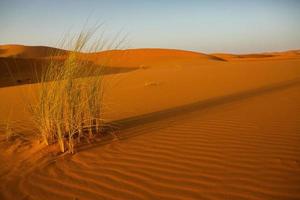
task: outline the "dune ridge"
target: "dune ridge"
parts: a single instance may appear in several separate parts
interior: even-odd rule
[[[237,54],[217,53],[207,54],[203,53],[184,50],[171,49],[151,48],[141,48],[139,49],[115,50],[108,50],[100,52],[80,53],[84,58],[93,60],[98,57],[107,57],[108,55],[115,59],[117,58],[119,59],[125,56],[130,61],[134,56],[136,60],[148,61],[155,59],[165,59],[170,58],[174,59],[184,58],[203,59],[219,61],[245,60],[270,59],[285,59],[300,58],[299,50],[291,50],[279,52],[258,53],[248,54]],[[58,57],[63,57],[69,51],[53,47],[41,46],[12,45],[0,45],[0,57],[28,58],[40,58],[47,57],[55,55]]]
[[[0,45],[0,57],[5,57],[24,58],[36,58],[47,57],[53,55],[53,54],[62,55],[67,53],[67,51],[65,50],[60,49],[52,47],[42,46],[34,46],[16,45]]]
[[[268,60],[293,59],[299,59],[300,57],[300,51],[298,50],[288,50],[290,51],[276,52],[262,53],[244,54],[239,54],[241,55],[235,54],[217,53],[211,54],[217,57],[221,58],[227,61],[233,61],[235,60],[240,61],[245,60],[243,61],[260,60]]]

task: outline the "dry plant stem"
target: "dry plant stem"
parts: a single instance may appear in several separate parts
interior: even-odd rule
[[[103,76],[103,68],[100,66],[94,67],[89,62],[81,60],[78,53],[84,48],[91,37],[92,31],[80,33],[74,43],[72,51],[67,55],[63,64],[59,64],[53,60],[46,66],[41,78],[38,90],[37,101],[29,106],[31,112],[32,112],[35,123],[39,130],[39,134],[44,142],[48,145],[57,143],[59,145],[61,152],[68,151],[73,154],[76,141],[80,143],[80,138],[85,137],[91,138],[101,130],[102,120],[101,121],[102,111],[102,106],[103,90],[102,86]]]

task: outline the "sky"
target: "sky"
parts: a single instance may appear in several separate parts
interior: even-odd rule
[[[165,48],[189,50],[209,53],[216,52],[246,53],[272,51],[279,51],[295,49],[300,49],[300,0],[0,0],[0,44],[14,44],[35,45],[56,46],[65,33],[69,32],[73,33],[80,32],[86,23],[86,27],[92,27],[96,24],[103,23],[106,37],[111,40],[118,32],[122,36],[128,35],[125,48]]]

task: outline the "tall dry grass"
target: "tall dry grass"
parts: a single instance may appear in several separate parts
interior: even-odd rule
[[[14,132],[12,126],[13,128],[13,121],[11,120],[12,110],[13,109],[9,109],[9,111],[6,116],[6,119],[1,119],[0,122],[0,136],[5,136],[5,140],[8,141],[13,137],[15,133]],[[2,138],[3,137],[0,137],[0,141]],[[2,111],[1,109],[0,112]]]
[[[75,146],[83,139],[93,137],[97,134],[101,133],[103,124],[102,114],[103,98],[103,66],[96,66],[83,59],[83,55],[79,53],[83,50],[88,51],[97,51],[103,49],[103,44],[99,42],[88,46],[90,40],[95,32],[95,30],[85,32],[81,32],[79,35],[64,43],[71,47],[69,53],[63,56],[63,62],[57,62],[57,59],[52,59],[44,69],[40,78],[37,91],[37,97],[35,102],[30,103],[29,109],[32,114],[35,123],[39,131],[39,135],[45,143],[49,145],[58,143],[62,153],[68,151],[73,154]],[[58,56],[53,52],[53,58]]]

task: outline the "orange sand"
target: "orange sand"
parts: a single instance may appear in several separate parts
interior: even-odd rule
[[[82,54],[82,58],[98,64],[105,60],[106,66],[135,69],[124,73],[116,71],[106,75],[105,118],[117,127],[116,136],[106,136],[100,141],[78,148],[75,155],[59,155],[50,147],[45,147],[34,140],[35,135],[24,107],[25,102],[31,100],[32,96],[27,92],[29,88],[34,89],[35,85],[23,81],[15,82],[1,72],[0,105],[0,120],[5,120],[10,113],[15,129],[19,135],[7,143],[2,133],[0,143],[0,199],[162,199],[300,199],[300,55],[298,51],[249,55],[239,55],[219,54],[209,55],[186,51],[154,49],[140,49],[138,50],[115,51],[87,54]],[[45,62],[40,60],[47,59],[48,54],[43,52],[46,47],[0,46],[0,58],[11,67],[17,68],[9,59],[15,58],[23,70],[18,71],[21,80],[33,62]],[[4,65],[0,63],[0,71],[5,73]]]

